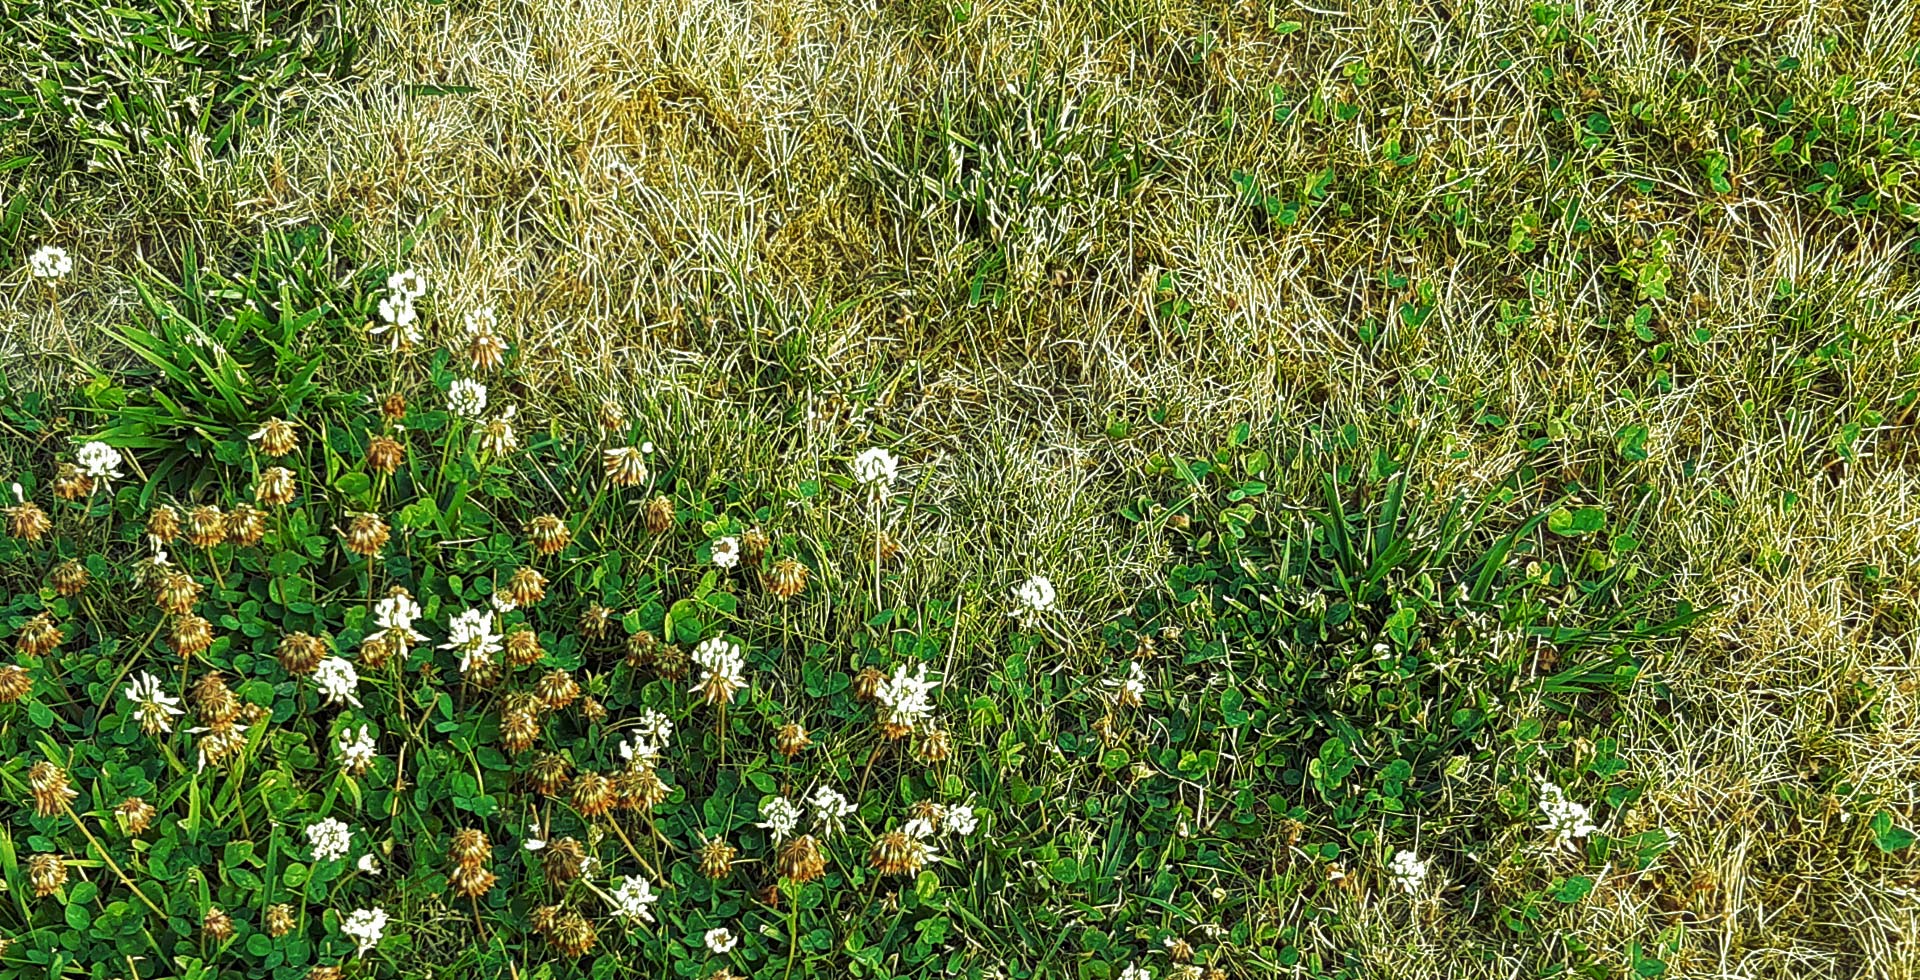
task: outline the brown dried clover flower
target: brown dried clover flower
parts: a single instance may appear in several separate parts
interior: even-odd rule
[[[786,557],[777,561],[766,577],[766,589],[781,601],[788,601],[804,591],[808,581],[809,570],[806,565],[791,557]]]
[[[885,679],[885,674],[871,665],[867,665],[856,674],[852,682],[852,691],[856,700],[863,702],[874,700],[879,686]]]
[[[716,881],[724,878],[731,873],[733,861],[738,852],[721,835],[705,839],[699,851],[699,870],[705,877]]]
[[[673,502],[668,496],[660,495],[649,501],[644,512],[645,525],[650,534],[662,534],[672,529],[675,521],[675,510]]]
[[[28,863],[28,877],[36,897],[45,897],[54,893],[64,886],[69,878],[62,858],[59,854],[49,853],[37,853],[30,857]]]
[[[29,784],[35,803],[36,814],[43,817],[55,815],[65,811],[71,801],[77,797],[77,792],[70,787],[67,773],[60,767],[44,760],[35,763],[29,770]]]
[[[605,449],[603,453],[605,476],[612,485],[618,487],[636,487],[647,480],[649,473],[645,461],[645,455],[641,448],[632,446]]]
[[[922,733],[914,748],[915,757],[920,761],[927,764],[935,764],[946,761],[952,754],[952,743],[950,734],[946,729],[936,726],[928,729]]]
[[[550,797],[558,795],[566,789],[571,779],[571,763],[563,756],[553,753],[545,753],[536,758],[528,772],[529,781],[535,791],[541,795]]]
[[[294,424],[277,417],[271,417],[250,436],[250,440],[258,442],[263,452],[271,456],[284,456],[295,452],[297,448],[297,439]]]
[[[513,572],[505,588],[506,595],[515,605],[525,607],[537,604],[546,596],[546,578],[534,568],[522,566]]]
[[[771,547],[771,540],[767,533],[757,525],[743,532],[740,537],[743,560],[748,567],[759,567]]]
[[[814,835],[808,834],[796,838],[786,844],[779,852],[776,859],[776,869],[780,875],[798,884],[804,884],[818,879],[825,874],[825,857]]]
[[[183,657],[192,657],[204,652],[211,647],[213,639],[210,621],[193,613],[186,613],[176,618],[170,631],[169,641],[176,653]]]
[[[571,541],[571,532],[562,519],[553,514],[544,514],[535,517],[528,524],[527,530],[531,551],[538,556],[548,556],[564,550]]]
[[[291,502],[296,494],[295,474],[286,467],[275,466],[267,469],[261,473],[255,489],[256,502],[263,506],[271,507],[282,506]]]
[[[778,751],[784,756],[791,759],[813,744],[805,727],[796,722],[790,722],[780,726],[776,731],[775,744]]]
[[[502,748],[508,753],[515,754],[529,750],[538,738],[541,728],[539,716],[534,710],[502,704],[501,731]]]
[[[0,668],[0,704],[15,703],[31,692],[32,684],[29,672],[24,668],[16,664],[10,664]]]
[[[362,512],[351,515],[347,528],[341,534],[344,545],[350,552],[370,559],[378,555],[390,538],[390,530],[387,524],[376,514]]]
[[[8,520],[8,532],[11,537],[24,541],[35,542],[42,540],[51,529],[51,521],[44,510],[31,501],[22,501],[5,509]]]
[[[397,471],[405,457],[405,446],[393,438],[384,435],[373,438],[369,443],[365,456],[368,468],[374,472],[383,475],[390,475]]]
[[[243,502],[234,505],[224,519],[224,536],[229,543],[241,547],[250,547],[258,544],[263,540],[266,530],[265,514],[257,508]]]
[[[319,638],[303,632],[295,632],[285,636],[277,648],[276,654],[280,663],[289,674],[300,676],[312,674],[327,654],[326,643]]]
[[[158,581],[155,588],[155,603],[162,612],[174,615],[183,615],[191,612],[204,589],[199,582],[185,572],[176,571],[163,575]]]
[[[71,501],[83,500],[91,496],[95,488],[95,481],[71,462],[61,464],[52,482],[52,489],[56,498]]]
[[[150,511],[146,524],[146,534],[154,544],[170,544],[178,539],[181,529],[181,523],[178,511],[170,505],[161,504],[156,506]]]
[[[588,641],[597,641],[605,639],[609,632],[613,621],[612,610],[597,602],[589,604],[582,612],[578,624],[578,632]]]
[[[580,688],[569,672],[559,669],[554,669],[541,677],[536,686],[536,693],[550,710],[556,711],[563,710],[574,702],[580,696]]]
[[[584,848],[577,839],[570,836],[551,841],[541,853],[542,872],[550,883],[567,884],[581,876],[586,858]]]
[[[216,905],[209,908],[203,918],[201,926],[203,933],[210,939],[216,942],[223,942],[234,935],[234,925],[230,916]]]
[[[284,902],[269,907],[264,918],[264,924],[269,935],[273,938],[282,938],[293,930],[296,923],[292,907]]]
[[[39,656],[49,653],[60,645],[66,639],[63,630],[53,622],[51,615],[43,612],[35,616],[20,628],[17,642],[21,653],[31,656]]]
[[[507,634],[504,643],[504,655],[507,666],[515,668],[529,666],[538,662],[544,654],[535,631],[529,628],[520,627]]]
[[[643,629],[628,636],[626,643],[625,662],[634,669],[640,669],[649,665],[652,661],[658,646],[658,640],[653,632]]]
[[[590,818],[602,815],[610,811],[616,801],[611,782],[606,776],[592,772],[582,772],[573,779],[571,791],[571,802],[574,808],[581,816]]]
[[[226,541],[226,522],[224,513],[217,506],[209,504],[195,507],[189,511],[187,522],[187,542],[194,547],[204,549],[211,549]]]
[[[406,415],[407,402],[402,394],[395,392],[388,395],[381,402],[381,414],[387,421],[398,421]]]
[[[876,841],[870,853],[870,865],[884,875],[916,875],[926,864],[930,856],[930,850],[923,840],[897,830],[884,833]]]
[[[558,917],[548,935],[549,944],[564,957],[576,958],[589,952],[596,942],[597,934],[594,925],[578,912],[568,912]]]
[[[73,559],[67,559],[57,564],[50,572],[49,581],[56,593],[63,597],[72,597],[84,591],[90,582],[90,575],[83,564]]]
[[[216,671],[205,674],[189,692],[189,698],[199,719],[205,724],[211,725],[233,721],[239,714],[240,704],[226,684],[221,674]]]

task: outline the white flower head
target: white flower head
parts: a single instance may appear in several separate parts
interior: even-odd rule
[[[369,726],[363,724],[358,727],[357,732],[351,728],[343,728],[339,734],[336,745],[341,757],[343,767],[355,770],[361,769],[370,764],[377,755],[377,742],[371,734]]]
[[[382,598],[375,603],[374,612],[375,623],[390,638],[402,638],[411,643],[423,642],[428,638],[416,630],[413,624],[423,615],[419,603],[406,594],[393,594]]]
[[[1585,838],[1597,832],[1599,828],[1593,823],[1588,806],[1570,800],[1562,788],[1551,782],[1543,781],[1540,786],[1541,796],[1539,807],[1547,821],[1538,828],[1547,831],[1555,837],[1555,846],[1571,848],[1572,840]]]
[[[166,694],[162,688],[162,682],[153,674],[144,670],[137,675],[123,692],[126,699],[135,706],[135,714],[150,732],[171,734],[173,727],[173,718],[185,713],[179,706],[180,699]]]
[[[545,848],[548,842],[538,822],[531,822],[528,827],[523,845],[524,849],[531,851],[537,851]]]
[[[1429,873],[1429,862],[1421,861],[1412,850],[1400,850],[1395,855],[1388,868],[1390,876],[1409,894],[1417,894],[1424,886]]]
[[[968,804],[950,804],[941,809],[941,826],[944,831],[961,837],[969,837],[977,829],[978,821],[977,816],[972,806]]]
[[[884,723],[918,730],[929,720],[933,706],[930,695],[938,685],[938,681],[928,681],[926,664],[917,664],[917,672],[910,673],[907,664],[898,665],[892,676],[882,680],[875,690],[875,697],[884,708],[880,720]]]
[[[336,656],[328,656],[317,665],[313,674],[316,684],[325,697],[329,705],[336,705],[344,702],[359,708],[361,703],[357,697],[358,674],[352,664],[343,658]]]
[[[467,609],[449,621],[449,638],[439,648],[458,652],[461,659],[461,671],[465,673],[471,670],[474,663],[481,660],[490,660],[503,649],[504,638],[493,630],[493,613],[484,609]]]
[[[495,590],[489,596],[489,604],[496,613],[503,615],[514,610],[519,607],[505,591]]]
[[[770,831],[774,844],[779,844],[792,834],[797,826],[801,816],[801,809],[785,796],[774,796],[767,799],[761,806],[762,822],[756,825]]]
[[[737,944],[737,938],[726,927],[716,927],[707,931],[704,935],[703,942],[707,949],[716,955],[724,955],[733,950]]]
[[[342,921],[341,928],[342,933],[354,939],[357,946],[357,955],[362,956],[369,950],[375,947],[382,938],[388,917],[383,908],[376,907],[372,909],[359,909],[354,911]]]
[[[467,335],[476,337],[490,337],[497,333],[498,317],[494,307],[489,305],[476,309],[465,314],[464,325]]]
[[[815,789],[810,801],[813,809],[815,828],[827,836],[844,831],[846,819],[855,812],[856,806],[842,794],[828,785],[823,784]]]
[[[619,751],[623,759],[630,764],[651,765],[657,756],[669,746],[674,729],[672,721],[655,709],[647,708],[642,713],[637,723],[632,727],[632,739],[622,739],[619,745]]]
[[[371,875],[377,875],[381,874],[381,868],[374,854],[370,852],[361,856],[356,863],[356,868],[361,872]]]
[[[744,679],[744,658],[740,646],[717,635],[701,641],[690,656],[693,663],[702,669],[702,675],[689,691],[700,692],[707,689],[716,678],[723,681],[730,699],[733,692],[747,685]]]
[[[451,383],[448,392],[448,409],[454,415],[467,418],[478,418],[484,413],[487,403],[488,391],[485,385],[473,379],[457,379]]]
[[[713,563],[719,567],[729,569],[736,567],[740,560],[740,543],[738,538],[733,536],[726,536],[713,541],[711,545],[711,554]]]
[[[1149,968],[1130,961],[1120,975],[1120,980],[1152,980],[1152,974]]]
[[[1012,592],[1017,608],[1011,615],[1031,625],[1044,613],[1054,609],[1057,596],[1056,590],[1050,580],[1044,576],[1034,575]]]
[[[117,450],[103,442],[97,441],[89,441],[81,446],[76,453],[76,461],[81,469],[90,477],[101,480],[117,479],[123,476],[119,468],[123,460],[122,455]]]
[[[313,850],[315,860],[337,860],[345,857],[350,850],[352,834],[349,826],[342,821],[329,817],[305,827],[305,834]]]
[[[73,264],[70,256],[65,250],[57,246],[43,244],[29,256],[29,266],[31,274],[35,279],[62,279],[71,272]]]
[[[1114,689],[1114,699],[1121,705],[1139,705],[1143,701],[1145,690],[1145,673],[1139,662],[1135,661],[1129,663],[1128,671],[1123,677],[1111,678],[1101,681],[1103,685]]]
[[[656,921],[649,907],[660,898],[652,889],[650,881],[639,876],[625,876],[620,885],[611,892],[615,915],[621,918],[651,923]]]
[[[393,295],[405,297],[409,302],[423,297],[429,289],[426,277],[415,269],[409,268],[392,273],[386,281],[387,288]]]
[[[385,335],[391,349],[397,351],[405,347],[420,344],[424,338],[412,300],[403,295],[398,294],[379,300],[378,309],[382,324],[368,328],[368,335],[376,337]]]
[[[891,453],[882,447],[874,447],[861,452],[854,460],[852,466],[853,475],[858,483],[877,495],[883,495],[888,492],[897,475],[898,459]]]

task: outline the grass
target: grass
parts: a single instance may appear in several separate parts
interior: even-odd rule
[[[989,819],[930,888],[853,889],[850,848],[796,974],[1114,976],[1131,960],[1173,976],[1161,939],[1178,932],[1231,976],[1915,976],[1919,866],[1897,831],[1916,825],[1916,452],[1920,33],[1901,4],[1208,5],[1173,2],[474,4],[141,5],[137,14],[1,0],[0,221],[0,362],[6,373],[4,468],[37,489],[78,440],[107,434],[159,495],[203,501],[251,487],[244,433],[279,412],[365,438],[368,395],[404,387],[429,412],[460,363],[384,357],[361,337],[390,269],[426,270],[431,347],[452,339],[466,310],[495,304],[513,352],[493,398],[518,405],[528,462],[507,475],[471,474],[486,533],[415,529],[410,540],[481,570],[499,567],[526,506],[581,515],[593,493],[595,412],[611,396],[656,444],[685,521],[670,544],[601,528],[572,555],[623,554],[671,602],[697,590],[703,519],[767,524],[815,570],[808,592],[781,606],[735,576],[727,629],[761,657],[760,711],[816,710],[825,760],[864,762],[869,712],[828,689],[860,663],[928,659],[963,762],[948,770]],[[1572,693],[1527,686],[1613,652],[1560,642],[1551,668],[1529,660],[1470,752],[1418,742],[1441,727],[1349,697],[1354,684],[1442,697],[1500,665],[1427,659],[1399,678],[1332,638],[1275,639],[1290,537],[1337,506],[1374,525],[1401,479],[1414,542],[1429,542],[1453,501],[1476,518],[1450,573],[1539,514],[1492,616],[1623,604],[1650,628],[1616,640],[1632,677],[1601,670]],[[522,934],[542,878],[502,846],[491,945],[429,884],[444,845],[400,825],[389,879],[347,885],[355,901],[386,901],[403,943],[357,966],[369,976],[576,969]],[[741,881],[680,905],[674,925],[578,970],[701,972],[696,925],[789,926]],[[184,339],[144,362],[122,341],[172,322],[157,304],[220,336],[263,384],[183,371]],[[876,444],[905,463],[885,529],[903,549],[874,582],[872,512],[841,484],[853,454]],[[1417,762],[1404,812],[1313,780],[1331,719],[1354,719],[1357,784],[1378,793],[1391,757]],[[1661,844],[1544,853],[1532,780],[1544,776],[1591,804],[1607,840]],[[1159,642],[1147,706],[1113,746],[1097,728],[1108,680],[1138,651],[1136,633]],[[21,950],[58,947],[69,918],[32,902],[15,860],[5,970],[45,972]],[[61,519],[72,548],[122,562],[147,500]],[[78,728],[45,737],[114,753],[145,744],[84,728],[115,696],[107,686],[47,703]],[[688,747],[688,806],[738,792],[750,762]],[[1060,611],[1033,632],[1011,627],[1008,590],[1038,572],[1060,587]],[[944,781],[876,763],[875,829]],[[1369,643],[1400,606],[1445,607],[1410,573],[1361,618]],[[38,603],[45,561],[6,558],[13,630]],[[190,974],[159,927],[146,963],[86,962],[76,973]],[[1432,889],[1410,900],[1385,872],[1400,847],[1436,857]],[[72,251],[77,269],[53,291],[29,280],[25,257],[44,241]],[[214,900],[248,892],[211,849],[192,853]],[[10,715],[8,787],[23,801],[29,718]],[[788,942],[752,932],[746,973],[781,970]],[[1341,595],[1335,553],[1315,550],[1302,591]],[[8,822],[14,852],[66,840],[22,814]],[[260,968],[243,941],[198,960],[237,976]],[[312,775],[291,746],[261,755],[308,789]],[[320,594],[357,594],[348,565],[328,563]],[[1701,618],[1657,638],[1651,629],[1686,607]],[[460,815],[423,789],[425,823]],[[315,956],[344,942],[331,925],[314,927]],[[613,591],[643,609],[641,578]],[[285,729],[325,741],[311,715]],[[421,471],[440,493],[464,477]]]

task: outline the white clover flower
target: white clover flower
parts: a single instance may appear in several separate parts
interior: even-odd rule
[[[464,323],[466,333],[472,337],[491,336],[497,333],[498,317],[494,308],[490,305],[476,309],[465,314]]]
[[[38,279],[56,279],[63,278],[71,272],[73,264],[70,256],[63,248],[51,245],[42,245],[29,256],[29,266],[32,277]]]
[[[625,876],[620,885],[612,891],[615,916],[652,923],[656,920],[648,907],[660,898],[652,889],[651,883],[647,879],[637,876]]]
[[[646,708],[631,730],[633,736],[631,740],[623,739],[619,745],[619,751],[623,759],[629,763],[649,764],[669,746],[674,728],[672,721],[655,709]]]
[[[1543,781],[1540,786],[1542,797],[1538,806],[1547,821],[1538,828],[1554,835],[1556,846],[1571,848],[1572,840],[1583,839],[1599,831],[1592,820],[1588,806],[1570,801],[1562,788],[1550,782]]]
[[[737,944],[737,939],[726,927],[717,927],[707,931],[704,935],[703,942],[707,949],[716,955],[724,955],[734,949]]]
[[[101,480],[119,479],[123,476],[119,468],[124,458],[117,450],[103,442],[97,441],[89,441],[81,446],[76,453],[76,461],[81,469],[90,477]]]
[[[729,701],[736,690],[745,686],[743,654],[739,645],[717,636],[702,641],[690,656],[691,661],[702,669],[702,675],[690,691],[699,692],[724,688]]]
[[[358,674],[350,662],[338,656],[328,656],[316,666],[313,676],[318,687],[324,695],[329,705],[336,705],[343,702],[359,707],[361,703],[357,697]]]
[[[844,831],[846,818],[852,815],[856,808],[845,796],[828,785],[822,784],[814,792],[811,798],[815,826],[825,837]]]
[[[305,827],[305,834],[313,850],[315,860],[337,860],[346,856],[351,847],[351,829],[346,823],[330,817]]]
[[[538,821],[529,824],[523,844],[524,849],[531,851],[536,851],[546,848],[548,841],[542,833]]]
[[[469,672],[476,661],[491,659],[503,649],[503,637],[493,631],[493,613],[483,609],[468,609],[452,619],[449,624],[449,639],[438,648],[459,652],[462,673]]]
[[[385,334],[391,350],[397,351],[405,347],[419,344],[425,339],[417,320],[417,311],[411,300],[403,295],[396,295],[380,300],[378,310],[383,323],[368,329],[369,336],[377,337]]]
[[[419,604],[406,594],[395,594],[384,597],[375,603],[374,612],[375,624],[390,638],[403,638],[410,643],[426,642],[427,637],[416,630],[412,624],[422,616],[422,610]]]
[[[762,822],[755,826],[769,830],[776,845],[782,842],[793,833],[801,817],[801,809],[785,796],[773,796],[761,805]]]
[[[917,665],[917,673],[910,673],[907,664],[899,665],[892,676],[882,680],[875,690],[875,697],[885,709],[880,718],[883,723],[916,729],[924,725],[932,711],[931,693],[939,682],[927,680],[926,664]]]
[[[1115,701],[1122,706],[1142,704],[1145,691],[1145,674],[1139,662],[1134,661],[1129,663],[1129,669],[1124,677],[1107,679],[1100,682],[1105,686],[1113,688]]]
[[[1400,850],[1395,855],[1388,868],[1390,876],[1409,894],[1416,894],[1424,887],[1429,871],[1429,862],[1421,861],[1412,850]]]
[[[907,821],[900,830],[907,840],[909,847],[918,852],[919,863],[932,864],[942,860],[940,853],[930,844],[934,831],[931,822],[925,818],[916,817]]]
[[[1120,980],[1153,980],[1150,968],[1138,965],[1130,961],[1120,975]]]
[[[388,917],[383,908],[376,907],[372,909],[358,909],[345,918],[340,926],[342,933],[354,939],[356,943],[358,956],[364,956],[365,952],[375,947],[382,938]]]
[[[876,494],[884,495],[890,488],[897,475],[898,459],[882,447],[873,447],[862,452],[853,460],[852,469],[856,481]]]
[[[356,863],[357,870],[370,875],[380,875],[381,867],[373,854],[369,852],[361,856]]]
[[[485,385],[472,379],[457,379],[451,383],[447,394],[449,411],[456,416],[468,418],[477,418],[484,413],[487,403],[488,391]]]
[[[392,273],[385,282],[390,293],[404,297],[409,301],[422,298],[428,290],[428,283],[426,277],[414,269],[410,268]]]
[[[1014,590],[1013,597],[1018,608],[1010,614],[1028,624],[1035,623],[1042,614],[1054,608],[1057,594],[1051,581],[1043,576],[1035,575]]]
[[[729,569],[736,567],[740,560],[740,543],[738,538],[733,536],[726,536],[713,541],[711,545],[711,554],[713,563],[719,567]]]
[[[512,611],[519,607],[505,591],[496,590],[489,596],[489,603],[496,612],[503,615]]]
[[[969,837],[977,829],[978,819],[974,809],[969,804],[954,804],[943,807],[941,814],[941,823],[943,830],[961,837]]]
[[[371,734],[369,726],[361,724],[356,732],[350,728],[343,728],[339,734],[336,744],[342,760],[343,768],[357,770],[371,764],[377,753],[377,742]]]
[[[163,691],[160,680],[153,674],[144,670],[137,675],[123,692],[126,700],[135,705],[135,714],[150,733],[170,734],[173,730],[173,718],[185,713],[178,707],[181,699],[168,695]]]

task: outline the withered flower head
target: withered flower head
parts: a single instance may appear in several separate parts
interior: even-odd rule
[[[771,545],[770,536],[761,528],[755,525],[742,533],[740,537],[742,556],[749,567],[758,567],[766,555]]]
[[[597,602],[589,604],[582,612],[579,621],[578,630],[583,637],[591,641],[597,641],[605,639],[611,627],[612,619],[612,610]]]
[[[45,897],[54,893],[65,885],[68,876],[61,856],[53,853],[38,853],[31,856],[28,863],[29,879],[36,897]]]
[[[504,655],[508,666],[517,668],[531,665],[538,662],[544,654],[534,630],[524,627],[520,627],[507,634],[504,643]]]
[[[208,909],[203,918],[201,926],[206,937],[216,942],[222,942],[232,937],[234,933],[234,925],[229,915],[216,906]]]
[[[623,406],[611,399],[601,401],[598,419],[600,427],[609,434],[625,429],[628,423],[628,416]]]
[[[204,724],[211,725],[232,722],[238,715],[241,707],[219,672],[209,672],[200,679],[188,693],[198,717]]]
[[[187,539],[192,546],[203,549],[210,549],[226,541],[226,522],[224,513],[216,505],[201,505],[191,509],[188,516]]]
[[[478,332],[470,335],[466,348],[466,353],[473,370],[477,372],[489,372],[499,369],[504,363],[504,357],[508,347],[507,342],[496,333],[490,332]]]
[[[1169,957],[1175,964],[1183,964],[1191,962],[1194,952],[1192,946],[1183,938],[1174,937],[1166,945]]]
[[[84,591],[90,582],[90,576],[83,564],[73,559],[67,559],[56,565],[50,573],[50,583],[58,595],[65,597],[72,597]]]
[[[154,544],[170,544],[178,538],[181,529],[179,512],[173,507],[166,504],[159,504],[150,511],[146,525],[146,533]]]
[[[59,646],[66,639],[63,630],[54,623],[50,614],[43,612],[35,616],[21,627],[18,638],[18,645],[21,652],[30,656],[40,656],[50,652]]]
[[[259,544],[264,537],[266,529],[265,513],[250,505],[243,502],[235,505],[225,518],[224,525],[224,536],[228,542],[241,547],[249,547]]]
[[[179,615],[190,613],[201,595],[202,585],[190,575],[180,570],[164,574],[156,583],[155,604],[165,613]]]
[[[602,815],[611,809],[615,801],[610,779],[598,773],[584,772],[576,776],[572,783],[571,800],[574,808],[581,816],[590,818]]]
[[[369,469],[379,474],[390,475],[397,471],[404,459],[405,451],[403,444],[393,438],[383,435],[373,438],[369,443],[365,457]]]
[[[209,621],[202,617],[190,612],[178,616],[173,623],[169,636],[170,644],[181,657],[192,657],[204,652],[210,648],[213,638]]]
[[[523,566],[515,570],[510,577],[505,590],[508,597],[515,605],[523,607],[532,606],[544,599],[546,580],[538,571],[530,567]]]
[[[295,495],[295,474],[285,467],[275,466],[262,472],[256,486],[256,501],[263,506],[271,507],[284,505],[291,502]]]
[[[368,669],[378,669],[384,667],[399,651],[395,648],[404,644],[404,640],[390,634],[385,629],[365,636],[358,649],[358,658],[361,665]]]
[[[531,748],[540,733],[540,725],[538,717],[529,712],[511,712],[503,714],[501,726],[502,748],[509,753],[519,753]]]
[[[28,671],[16,664],[10,664],[0,668],[0,704],[13,703],[25,697],[31,690],[31,679]]]
[[[272,938],[280,938],[291,932],[295,926],[295,917],[291,906],[281,902],[268,908],[264,919],[267,931]]]
[[[604,722],[608,715],[606,707],[595,698],[588,696],[581,700],[581,714],[588,722],[596,724]]]
[[[77,797],[77,792],[70,787],[68,777],[64,770],[50,762],[43,760],[34,764],[29,771],[29,781],[37,814],[42,817],[55,815],[64,811],[70,801]]]
[[[261,427],[248,438],[259,443],[262,451],[271,456],[284,456],[295,452],[297,448],[297,440],[294,425],[277,417],[268,419]]]
[[[382,417],[389,421],[398,421],[405,416],[407,404],[404,396],[396,392],[390,394],[384,398],[381,404]]]
[[[603,452],[605,476],[612,485],[618,487],[628,487],[637,486],[646,481],[649,475],[643,452],[639,447],[613,447]]]
[[[800,885],[819,879],[825,872],[825,858],[815,838],[809,833],[787,843],[777,855],[776,868],[780,875]]]
[[[653,534],[664,534],[673,527],[675,519],[675,510],[672,500],[666,496],[662,495],[654,498],[647,504],[644,514],[646,529]]]
[[[699,871],[710,880],[720,880],[730,874],[733,861],[738,852],[721,836],[706,838],[699,852]]]
[[[876,841],[870,853],[870,865],[884,875],[915,875],[925,867],[932,854],[931,850],[924,840],[897,830],[884,833]]]
[[[305,980],[341,980],[343,974],[340,967],[333,965],[316,965],[310,969],[305,976]]]
[[[872,701],[880,685],[885,679],[885,674],[870,664],[857,673],[852,682],[852,690],[857,701],[863,702]]]
[[[491,845],[484,833],[478,829],[469,829],[458,830],[453,837],[449,852],[450,856],[457,864],[472,866],[484,864],[491,856]]]
[[[560,517],[550,514],[535,516],[529,523],[527,528],[531,549],[535,555],[544,556],[555,554],[567,547],[571,540],[570,530]]]
[[[551,841],[541,853],[542,870],[548,881],[557,884],[566,884],[580,877],[586,856],[581,842],[569,836]]]
[[[880,529],[877,533],[875,541],[875,558],[882,563],[890,563],[902,553],[903,549],[901,543],[890,533]]]
[[[490,845],[483,833],[472,829],[463,829],[455,834],[449,854],[455,865],[449,877],[457,894],[471,898],[483,896],[496,882],[498,877],[484,866],[491,855]]]
[[[528,771],[529,780],[535,791],[544,796],[556,796],[566,789],[570,780],[571,765],[565,757],[554,753],[544,753],[537,758]]]
[[[23,501],[6,508],[9,535],[17,539],[30,542],[37,542],[44,538],[51,528],[51,522],[44,510],[31,501]]]
[[[549,944],[561,955],[571,958],[582,956],[592,949],[597,939],[596,929],[590,921],[576,911],[559,915],[548,935]]]
[[[558,711],[565,708],[578,698],[580,691],[576,682],[566,670],[555,669],[542,676],[537,684],[537,694],[550,710]]]
[[[805,589],[808,580],[809,570],[807,566],[792,557],[785,557],[778,560],[767,577],[767,589],[778,599],[785,601],[792,599]]]
[[[951,736],[945,728],[936,726],[928,729],[921,736],[915,746],[915,756],[922,762],[928,764],[936,764],[944,761],[951,756],[952,748]]]
[[[638,765],[623,770],[616,774],[613,783],[617,806],[628,809],[637,809],[643,812],[650,810],[666,799],[670,790],[667,785],[650,766]]]
[[[288,673],[297,676],[312,674],[327,653],[326,642],[302,631],[285,635],[276,651],[278,660]]]
[[[351,516],[348,526],[342,534],[345,547],[355,554],[368,558],[378,555],[391,536],[388,526],[378,515],[370,513],[356,513]]]
[[[224,765],[239,754],[246,746],[245,726],[234,719],[220,721],[209,721],[205,726],[191,730],[199,735],[197,747],[201,768]],[[248,717],[252,712],[242,710],[237,717]],[[246,709],[256,709],[258,706],[246,705]]]
[[[634,669],[642,669],[652,662],[659,642],[653,632],[643,629],[627,636],[625,662]]]
[[[685,649],[677,644],[668,644],[657,649],[654,659],[654,670],[663,678],[674,681],[680,681],[687,676],[691,665],[690,658]]]
[[[452,869],[449,878],[455,893],[464,897],[477,898],[485,895],[497,881],[497,875],[481,865],[470,867],[462,865]]]
[[[96,481],[73,463],[62,463],[52,482],[52,488],[56,498],[72,501],[83,500],[92,495]]]
[[[813,744],[804,726],[794,722],[790,722],[780,726],[776,732],[776,748],[784,756],[790,759]]]

